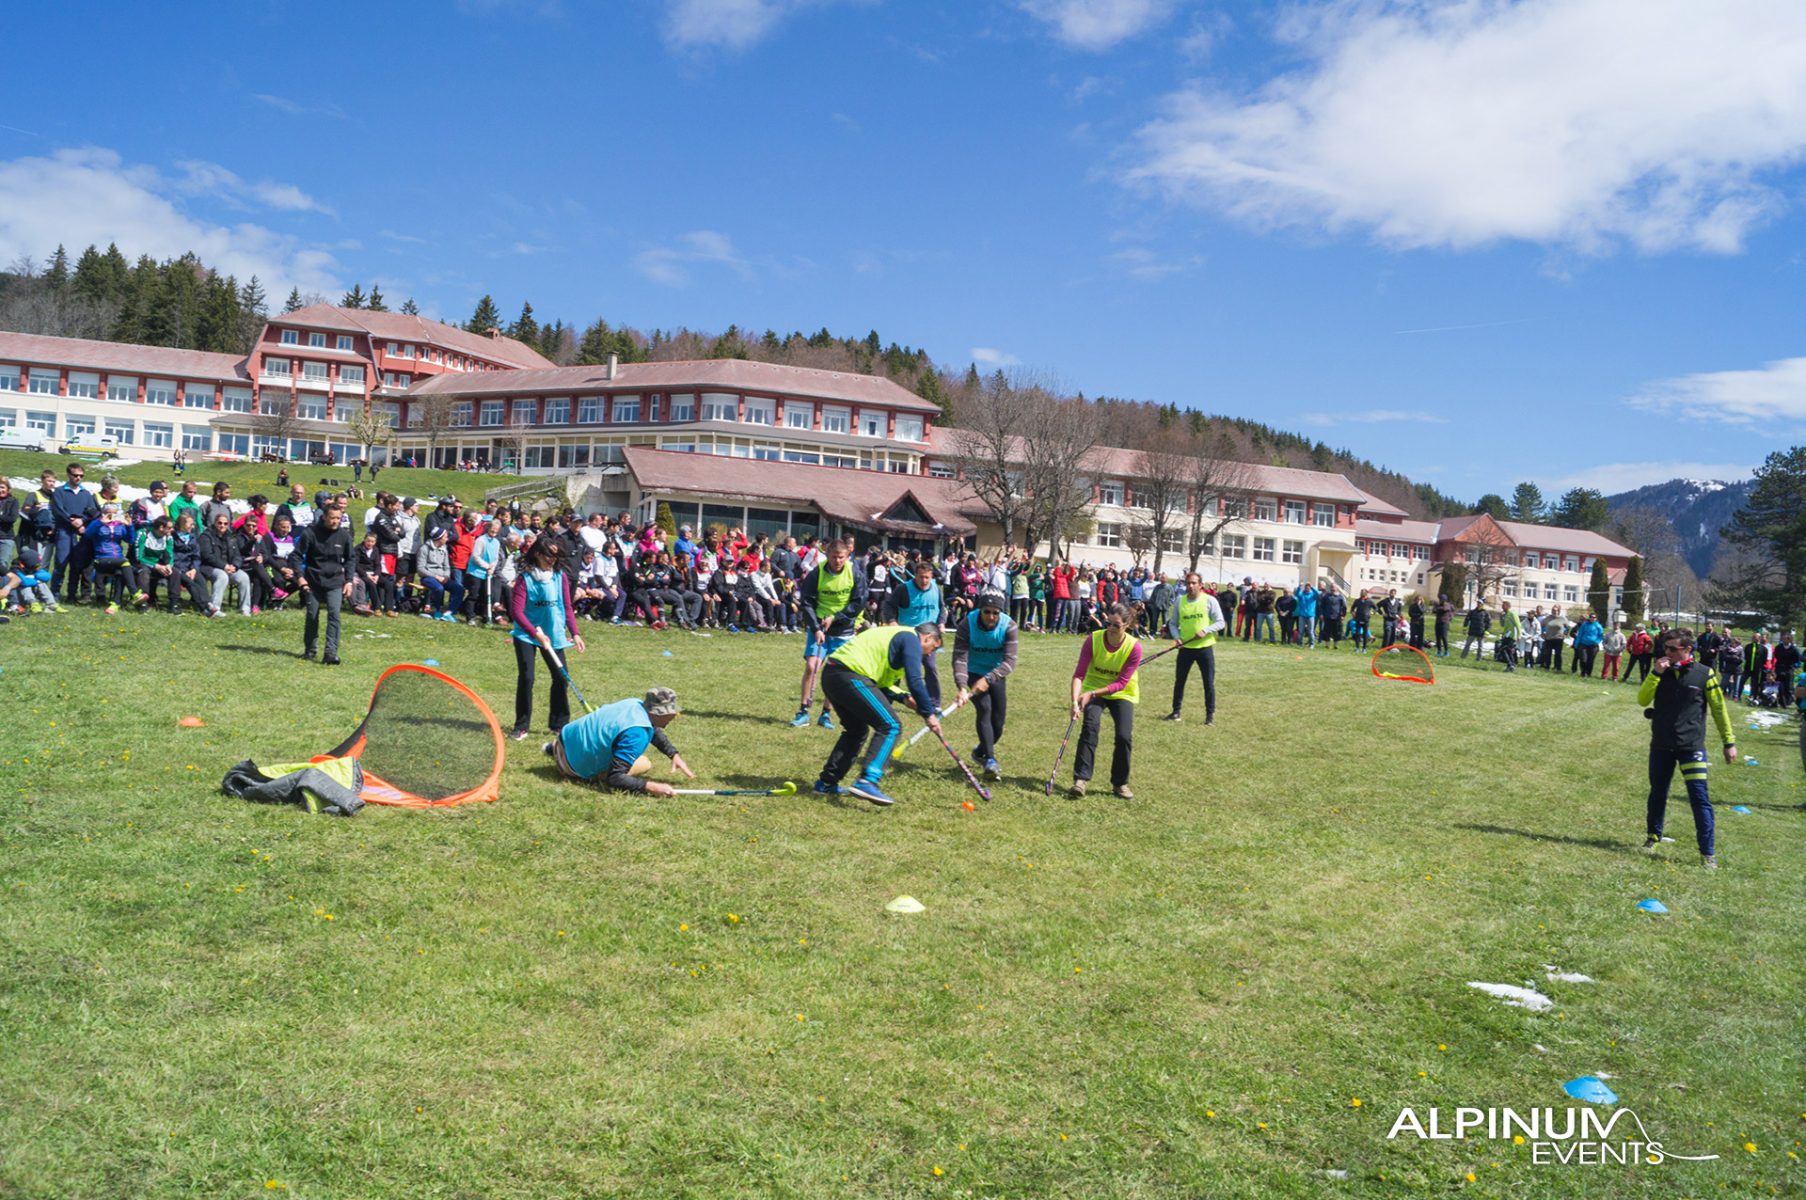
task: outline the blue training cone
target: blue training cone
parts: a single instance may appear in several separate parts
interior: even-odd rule
[[[422,660],[422,665],[429,667],[437,667],[441,665],[437,659],[430,658]]]
[[[662,652],[662,657],[674,657],[673,652],[666,650]]]
[[[1604,1082],[1595,1076],[1588,1075],[1578,1077],[1564,1084],[1563,1089],[1568,1095],[1588,1103],[1610,1105],[1616,1104],[1620,1098]]]
[[[1742,805],[1734,805],[1731,810],[1732,812],[1746,815],[1751,814],[1752,810],[1748,806]]]
[[[1636,906],[1639,910],[1650,913],[1661,914],[1669,912],[1668,908],[1660,901],[1652,897],[1639,902]]]

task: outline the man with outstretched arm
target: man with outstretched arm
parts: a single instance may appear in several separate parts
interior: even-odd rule
[[[846,790],[877,806],[890,806],[894,800],[880,786],[885,767],[903,729],[886,691],[903,682],[910,703],[938,735],[940,687],[932,660],[942,643],[942,630],[938,624],[925,623],[913,629],[890,626],[871,627],[848,641],[829,656],[820,674],[823,690],[841,719],[842,730],[813,788],[817,794],[839,794],[841,779],[850,771],[864,744],[863,766],[859,779]]]
[[[629,698],[614,702],[564,724],[542,748],[565,776],[619,791],[640,792],[663,797],[674,795],[673,785],[645,778],[652,768],[647,752],[648,747],[668,757],[673,769],[691,780],[696,777],[665,731],[681,715],[674,689],[653,686],[642,699]]]
[[[1182,707],[1185,689],[1192,666],[1197,665],[1204,686],[1206,707],[1206,725],[1213,725],[1216,702],[1214,647],[1218,633],[1226,629],[1226,621],[1216,598],[1205,591],[1199,572],[1188,572],[1185,580],[1186,592],[1174,606],[1166,622],[1165,633],[1177,649],[1178,655],[1171,713],[1164,720],[1175,722],[1182,720]],[[1316,641],[1314,628],[1310,636],[1312,646]],[[1310,624],[1315,625],[1314,611]]]
[[[958,621],[953,656],[953,670],[960,703],[973,703],[978,742],[973,755],[981,761],[987,778],[1001,779],[995,748],[1002,735],[1007,711],[1007,677],[1014,671],[1018,657],[1018,634],[1015,622],[1003,612],[1005,602],[1001,592],[989,591],[980,596],[977,608]]]
[[[809,710],[824,661],[851,638],[865,605],[867,588],[863,571],[850,559],[851,545],[838,539],[825,545],[820,561],[805,572],[800,589],[802,617],[807,631],[799,710],[791,723],[794,728],[809,725]],[[824,707],[818,724],[825,729],[833,729],[832,698],[824,695]]]
[[[1652,676],[1641,684],[1636,699],[1652,722],[1649,761],[1650,788],[1647,806],[1647,833],[1644,850],[1654,851],[1661,843],[1669,787],[1677,765],[1680,769],[1694,816],[1698,846],[1705,869],[1716,869],[1713,810],[1708,791],[1709,758],[1706,749],[1706,721],[1709,714],[1721,737],[1726,764],[1736,761],[1735,738],[1716,671],[1693,657],[1694,639],[1686,629],[1663,632],[1660,656],[1654,662]]]

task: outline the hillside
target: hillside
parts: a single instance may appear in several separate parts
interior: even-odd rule
[[[1679,545],[1674,550],[1701,579],[1711,576],[1721,545],[1720,530],[1729,523],[1734,514],[1747,503],[1754,485],[1752,479],[1733,483],[1714,480],[1675,479],[1606,497],[1614,520],[1627,520],[1634,509],[1658,514],[1671,529]]]

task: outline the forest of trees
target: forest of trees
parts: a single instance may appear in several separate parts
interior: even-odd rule
[[[234,353],[247,353],[269,313],[269,300],[256,276],[242,282],[209,269],[195,253],[158,262],[145,255],[131,263],[115,244],[102,250],[90,245],[72,263],[61,245],[44,263],[22,258],[0,275],[0,329]],[[837,336],[828,330],[751,333],[733,325],[718,335],[683,328],[645,332],[599,318],[584,326],[541,320],[529,301],[510,322],[492,296],[484,295],[462,327],[480,334],[494,328],[534,348],[555,364],[601,364],[614,354],[622,363],[731,358],[882,376],[939,407],[948,423],[957,420],[955,396],[985,386],[974,366],[942,367],[924,350],[884,339],[874,330],[861,337]],[[1095,411],[1099,444],[1141,450],[1177,426],[1232,461],[1342,473],[1359,487],[1417,517],[1431,519],[1485,510],[1522,519],[1558,521],[1579,509],[1564,502],[1551,511],[1523,517],[1495,495],[1472,506],[1338,447],[1256,421],[1152,402],[1071,394],[1037,385],[1061,402]],[[337,299],[340,307],[390,312],[380,286],[357,283]],[[290,291],[281,311],[329,301],[325,296]],[[419,314],[411,297],[394,311]],[[1584,527],[1598,528],[1588,507]]]

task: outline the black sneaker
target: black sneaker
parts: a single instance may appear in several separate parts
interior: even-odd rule
[[[1206,717],[1204,724],[1207,726],[1214,726],[1214,714]]]
[[[341,660],[335,656],[327,656],[321,660],[323,665],[332,666],[341,665]]]
[[[1182,720],[1182,714],[1175,710],[1161,719],[1168,722],[1178,722]]]

